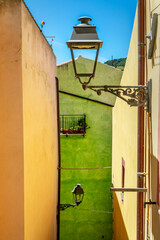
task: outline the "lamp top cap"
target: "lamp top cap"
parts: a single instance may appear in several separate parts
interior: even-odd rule
[[[78,25],[83,25],[81,24],[86,25],[90,25],[89,22],[89,21],[93,20],[89,17],[85,16],[81,17],[77,20],[82,22]]]
[[[72,192],[73,193],[77,195],[78,194],[84,194],[83,187],[82,189],[81,184],[77,184],[77,186],[75,186]]]

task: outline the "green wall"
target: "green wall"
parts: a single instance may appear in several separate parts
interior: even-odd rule
[[[60,217],[60,240],[92,240],[105,239],[112,240],[112,199],[110,191],[111,181],[111,168],[107,169],[89,170],[61,170],[61,203],[73,203],[72,189],[79,183],[81,184],[84,190],[85,194],[82,204],[74,208],[69,208],[61,212]],[[86,130],[86,136],[61,136],[61,168],[98,168],[111,166],[112,138],[112,108],[108,106],[98,103],[61,93],[60,94],[60,114],[86,114],[86,120],[90,128]]]
[[[62,64],[57,67],[57,75],[59,79],[59,87],[61,91],[63,91],[75,94],[80,96],[89,98],[95,100],[107,103],[107,104],[114,105],[116,100],[116,96],[113,96],[115,95],[109,93],[103,92],[101,96],[98,96],[95,92],[88,89],[84,91],[81,85],[78,80],[79,79],[75,79],[75,75],[74,73],[72,61],[70,61],[70,62]],[[91,82],[90,85],[120,85],[121,78],[123,73],[121,70],[99,62],[97,62],[96,72],[95,77]],[[85,73],[89,71],[92,72],[94,61],[89,59],[87,59],[81,56],[79,56],[76,60],[76,65],[79,70],[79,72]],[[88,78],[81,78],[82,82],[86,80],[87,82]]]

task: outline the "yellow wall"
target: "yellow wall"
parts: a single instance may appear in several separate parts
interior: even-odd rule
[[[56,239],[57,233],[57,225],[56,221],[57,207],[57,164],[58,160],[57,123],[57,105],[55,76],[56,72],[56,58],[51,48],[21,0],[6,0],[0,2],[0,21],[2,25],[0,29],[0,98],[0,122],[1,126],[0,137],[0,234],[0,240],[50,240]]]
[[[146,172],[149,173],[149,166],[151,166],[150,175],[146,175],[146,185],[148,189],[147,193],[144,197],[144,201],[157,201],[157,162],[160,161],[160,85],[160,30],[159,26],[160,6],[160,0],[151,0],[146,2],[146,34],[149,34],[150,31],[153,13],[158,13],[158,26],[153,57],[150,61],[147,57],[148,55],[148,50],[149,40],[147,40],[146,53],[146,73],[145,80],[152,79],[152,97],[151,104],[152,108],[151,115],[151,142],[150,155],[149,152],[149,136],[148,127],[150,122],[146,113],[145,114],[145,142]],[[131,108],[124,102],[117,98],[115,107],[113,111],[113,168],[112,175],[114,187],[121,187],[122,171],[122,157],[125,159],[125,187],[137,187],[137,108]],[[118,240],[124,239],[135,240],[137,231],[137,218],[136,214],[137,210],[137,193],[124,193],[124,203],[121,199],[121,193],[115,192],[113,195],[113,209],[114,207],[113,215],[114,223],[113,221],[114,239]],[[137,40],[138,36],[137,15],[136,15],[135,20],[126,66],[122,78],[121,85],[137,85],[138,50],[137,48],[138,44]],[[153,240],[159,240],[160,215],[158,213],[159,206],[158,204],[149,206],[144,209],[144,222],[145,240],[148,231],[148,236]],[[149,224],[147,230],[147,219]],[[149,157],[151,154],[151,160]]]
[[[22,68],[23,90],[23,110],[24,132],[24,176],[25,220],[25,240],[50,240],[56,239],[56,221],[57,199],[57,168],[58,160],[57,115],[57,109],[56,86],[55,78],[56,70],[56,59],[50,46],[31,17],[24,5],[22,7]]]
[[[125,183],[124,187],[137,187],[137,107],[131,107],[122,100],[117,98],[115,106],[113,109],[113,132],[112,165],[112,179],[114,187],[122,187],[122,157],[125,162]],[[136,222],[137,202],[136,204],[137,197],[137,193],[124,193],[124,201],[121,200],[121,193],[116,191],[113,195],[113,233],[114,231],[113,240],[136,240]],[[137,61],[138,57],[137,38],[138,40],[137,31],[137,15],[136,15],[129,51],[125,68],[121,81],[121,85],[137,85],[137,80],[138,68]]]
[[[24,232],[24,183],[23,142],[22,101],[22,79],[21,56],[21,20],[20,1],[14,2],[10,0],[6,1],[0,1],[0,21],[1,25],[0,30],[0,99],[0,124],[1,128],[0,133],[0,240],[22,240]]]
[[[147,61],[147,65],[148,73],[146,77],[148,79],[152,78],[152,110],[151,114],[152,130],[151,143],[153,148],[151,150],[151,157],[150,161],[151,167],[151,177],[146,179],[151,182],[150,193],[150,199],[153,201],[157,201],[157,162],[160,161],[160,105],[160,8],[159,3],[160,5],[160,0],[153,0],[151,1],[147,1],[146,10],[147,8],[146,15],[146,33],[148,34],[150,31],[152,19],[153,14],[156,13],[158,14],[158,19],[157,32],[154,51],[152,59]],[[150,237],[152,240],[156,240],[160,238],[159,230],[160,226],[160,215],[158,215],[158,211],[159,207],[158,204],[149,207],[149,229],[148,229]],[[147,202],[149,199],[149,190],[147,196]],[[146,216],[148,213],[148,208],[146,208]],[[147,48],[148,50],[148,45],[149,41],[147,41]],[[158,153],[159,150],[159,155]]]

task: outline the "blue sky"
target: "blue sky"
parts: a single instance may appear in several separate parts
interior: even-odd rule
[[[55,36],[53,44],[53,50],[57,58],[57,64],[67,61],[71,59],[70,51],[67,46],[66,43],[70,38],[73,30],[73,26],[79,23],[77,19],[82,16],[88,16],[92,18],[92,21],[89,23],[96,25],[99,39],[103,41],[103,45],[100,51],[98,60],[102,62],[106,61],[111,59],[111,57],[116,58],[122,58],[127,56],[133,25],[137,3],[137,0],[67,0],[25,0],[26,3],[39,26],[41,25],[41,21],[45,21],[45,25],[43,29],[44,35],[49,36]],[[92,59],[92,55],[87,57]]]

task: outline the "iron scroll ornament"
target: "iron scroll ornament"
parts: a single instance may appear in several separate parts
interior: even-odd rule
[[[60,204],[60,210],[64,210],[70,207],[74,207],[78,205],[75,204]]]
[[[81,201],[75,204],[60,204],[60,210],[64,210],[70,207],[74,207],[73,208],[77,206],[83,202]]]
[[[147,83],[147,85],[131,86],[118,86],[114,85],[94,86],[88,86],[87,84],[83,84],[82,86],[85,91],[87,88],[92,90],[96,92],[98,94],[96,95],[101,95],[103,91],[104,92],[108,92],[120,98],[126,102],[126,103],[132,107],[133,106],[142,106],[146,108],[149,113],[150,111],[150,104],[149,104],[151,88],[151,81],[150,79]]]

